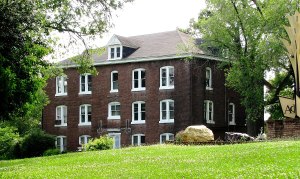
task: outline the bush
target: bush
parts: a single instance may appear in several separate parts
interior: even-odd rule
[[[24,157],[31,157],[42,156],[45,151],[49,149],[54,149],[55,147],[55,137],[51,135],[47,134],[40,130],[34,130],[24,137],[24,138],[21,144],[21,156]]]
[[[110,137],[106,135],[105,136],[101,136],[98,138],[91,140],[85,145],[84,144],[84,149],[87,151],[104,150],[112,149],[113,147],[113,139]]]
[[[13,156],[13,152],[12,154],[13,149],[16,144],[20,139],[19,134],[15,131],[17,131],[16,128],[10,127],[2,127],[4,128],[0,128],[0,159],[5,159],[16,158],[14,157]]]
[[[59,149],[50,149],[46,150],[43,154],[43,156],[49,156],[61,154],[61,153]]]

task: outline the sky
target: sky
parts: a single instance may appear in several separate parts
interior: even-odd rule
[[[108,33],[105,33],[101,39],[97,38],[97,39],[93,41],[89,41],[89,46],[94,47],[98,47],[105,46],[111,37],[115,34],[126,37],[129,36],[133,36],[175,30],[177,27],[182,28],[188,28],[190,19],[197,17],[201,10],[205,8],[205,0],[135,0],[130,3],[126,3],[122,9],[115,12],[115,15],[113,15],[112,22],[114,25],[114,27],[110,29]],[[65,48],[58,47],[54,47],[55,54],[47,57],[51,61],[60,61],[64,59],[80,54],[85,48],[80,42],[78,45]],[[63,40],[63,36],[59,36]]]

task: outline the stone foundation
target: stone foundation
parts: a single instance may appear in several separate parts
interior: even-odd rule
[[[267,134],[268,138],[276,138],[295,137],[300,137],[300,119],[295,119],[287,118],[284,120],[268,120],[267,123]]]

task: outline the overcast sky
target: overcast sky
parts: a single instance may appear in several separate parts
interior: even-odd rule
[[[174,30],[178,27],[182,28],[186,28],[189,26],[189,22],[191,18],[196,18],[199,13],[201,9],[205,8],[205,0],[135,0],[134,2],[125,4],[124,8],[117,11],[112,20],[114,27],[110,29],[110,31],[104,35],[102,39],[98,39],[95,41],[89,42],[89,45],[93,47],[98,47],[105,46],[108,41],[113,34],[124,36],[131,36],[147,34]],[[66,54],[60,55],[54,55],[48,58],[52,61],[59,61],[69,57],[77,55],[81,53],[84,49],[83,43],[75,47],[74,46],[64,49],[60,47],[54,47],[55,51],[64,53]]]

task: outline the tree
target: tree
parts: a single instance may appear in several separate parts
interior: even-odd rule
[[[45,105],[46,99],[43,89],[48,78],[52,73],[52,65],[43,60],[43,57],[51,52],[50,44],[55,41],[51,37],[51,33],[55,31],[67,33],[76,40],[80,39],[85,45],[84,37],[91,36],[100,35],[107,31],[112,24],[110,20],[112,11],[122,7],[126,0],[89,0],[85,1],[77,0],[1,0],[0,3],[0,102],[0,120],[5,121],[13,121],[13,119],[26,117],[31,118],[37,109],[41,109]]]
[[[286,14],[293,14],[295,10],[298,6],[297,1],[291,0],[270,0],[266,1],[262,0],[206,0],[207,8],[200,12],[197,21],[191,21],[191,28],[187,31],[200,35],[204,42],[201,47],[208,49],[211,48],[219,49],[217,55],[228,60],[224,66],[226,73],[226,85],[239,92],[242,98],[241,103],[245,107],[247,116],[247,126],[249,135],[257,135],[260,129],[263,125],[263,114],[265,102],[264,101],[263,86],[265,85],[271,89],[275,89],[276,93],[273,102],[277,100],[277,95],[282,89],[276,90],[276,88],[281,88],[283,85],[274,86],[264,79],[264,73],[268,70],[280,71],[284,69],[289,71],[287,64],[288,59],[279,38],[288,37],[282,25],[287,24]],[[285,74],[290,75],[290,72]]]

